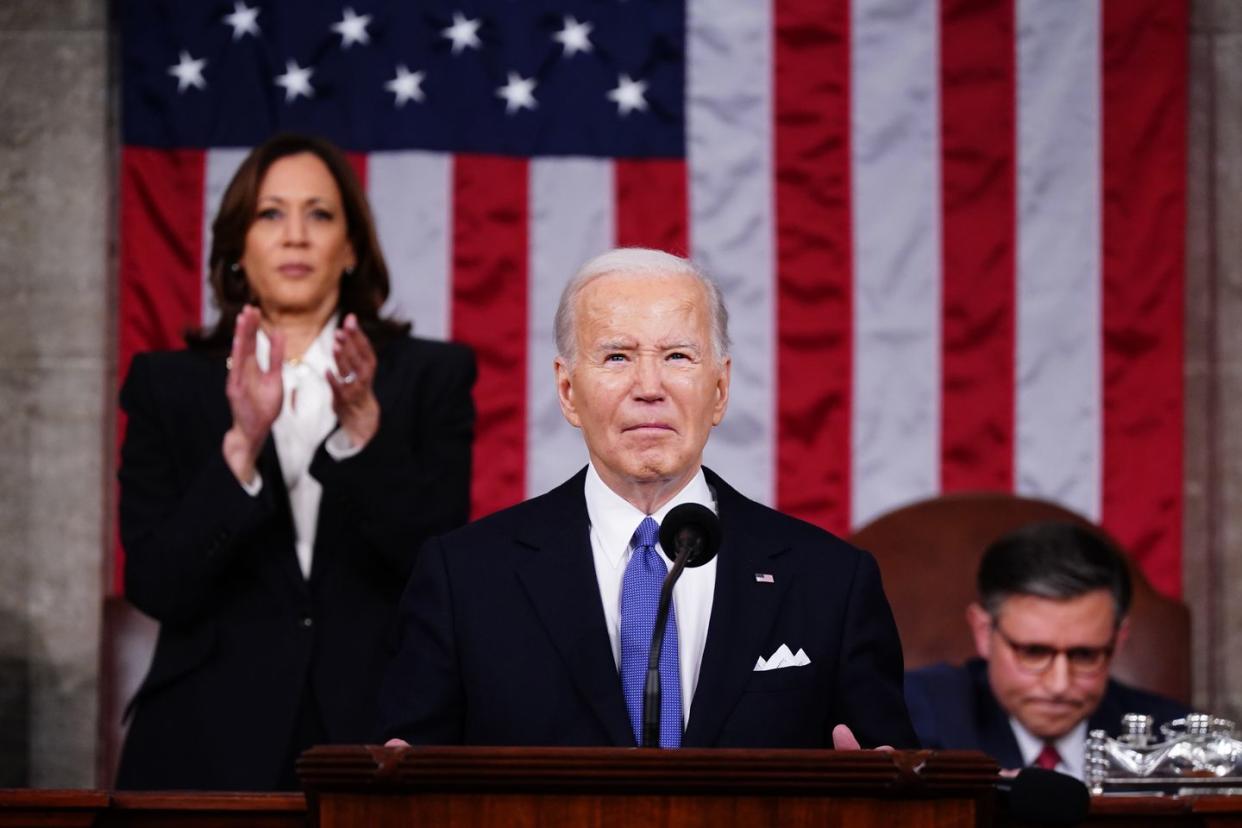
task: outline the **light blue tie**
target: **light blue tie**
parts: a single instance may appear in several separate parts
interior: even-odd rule
[[[667,573],[666,565],[656,548],[660,525],[649,516],[643,519],[632,539],[633,552],[623,577],[621,603],[621,674],[622,686],[636,743],[641,744],[642,728],[643,694],[652,634],[655,624],[661,586]],[[659,666],[661,694],[660,729],[660,747],[675,748],[681,745],[682,719],[678,642],[675,614],[670,607]]]

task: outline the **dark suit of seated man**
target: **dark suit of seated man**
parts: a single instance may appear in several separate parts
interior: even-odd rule
[[[1087,730],[1101,729],[1117,736],[1124,713],[1152,714],[1158,724],[1185,715],[1187,709],[1173,701],[1109,679],[1110,660],[1126,640],[1131,584],[1125,559],[1099,536],[1075,525],[1047,523],[1023,528],[994,542],[985,553],[977,576],[979,600],[966,610],[979,656],[961,667],[939,664],[906,674],[906,695],[917,732],[925,747],[983,750],[1008,769],[1037,764],[1082,778]]]
[[[383,736],[415,744],[632,746],[639,742],[642,683],[654,619],[654,594],[665,574],[665,561],[651,533],[671,508],[685,502],[699,503],[718,513],[724,540],[714,560],[685,572],[676,587],[661,663],[661,746],[808,747],[913,746],[916,740],[902,696],[900,644],[874,559],[827,532],[752,502],[700,464],[704,445],[727,408],[731,364],[724,304],[714,283],[690,262],[657,250],[613,250],[587,263],[567,286],[556,316],[556,379],[563,416],[584,435],[591,464],[555,490],[427,543],[420,554],[401,605],[401,641],[382,695]]]

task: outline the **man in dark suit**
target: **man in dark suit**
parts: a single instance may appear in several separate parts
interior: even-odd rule
[[[549,493],[429,542],[421,553],[401,605],[403,638],[381,696],[385,737],[416,744],[631,746],[639,741],[640,688],[654,616],[654,594],[666,570],[653,529],[675,505],[695,501],[717,512],[724,540],[712,562],[686,571],[676,588],[661,663],[661,746],[813,747],[914,746],[915,739],[902,696],[900,644],[873,558],[828,533],[748,500],[700,464],[704,444],[727,407],[730,372],[726,312],[716,286],[689,261],[657,251],[629,249],[608,252],[585,265],[565,289],[556,317],[558,393],[564,416],[584,434],[591,465]]]
[[[1087,731],[1101,728],[1116,736],[1124,713],[1151,714],[1158,723],[1185,715],[1187,709],[1175,702],[1109,679],[1110,661],[1126,639],[1131,586],[1127,565],[1119,553],[1095,533],[1071,524],[1049,523],[1025,527],[994,542],[985,553],[977,576],[979,600],[966,610],[979,656],[960,667],[940,663],[906,675],[906,695],[917,732],[925,747],[983,750],[1008,769],[1037,765],[1082,778]]]

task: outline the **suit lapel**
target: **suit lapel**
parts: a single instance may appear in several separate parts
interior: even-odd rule
[[[705,470],[709,484],[716,493],[724,540],[718,555],[716,582],[707,638],[683,746],[711,746],[717,743],[724,721],[735,706],[752,674],[757,657],[771,655],[764,650],[781,604],[794,576],[783,554],[787,547],[781,542],[754,534],[747,512],[754,507],[709,470]],[[772,583],[757,581],[756,574],[772,575]]]
[[[616,746],[633,746],[634,740],[605,624],[591,547],[585,501],[583,471],[546,496],[546,504],[523,529],[517,542],[530,548],[531,555],[517,567],[517,574],[545,630],[561,657],[572,680]]]
[[[978,728],[980,749],[995,759],[1004,768],[1020,768],[1024,766],[1023,758],[1007,714],[997,701],[988,680],[986,662],[979,660],[968,664],[978,706]]]

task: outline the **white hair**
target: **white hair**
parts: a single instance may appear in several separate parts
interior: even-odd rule
[[[691,260],[656,249],[630,247],[611,249],[591,259],[582,265],[563,290],[556,313],[554,326],[555,340],[559,356],[572,366],[577,356],[577,345],[575,333],[577,299],[588,284],[598,278],[607,275],[662,276],[691,276],[701,284],[707,294],[713,352],[717,362],[729,355],[728,314],[721,291],[713,280]]]

